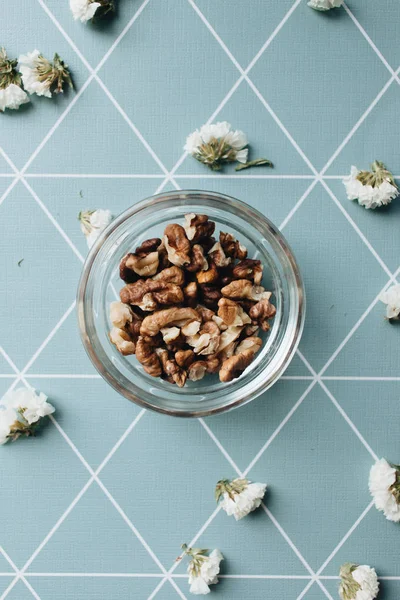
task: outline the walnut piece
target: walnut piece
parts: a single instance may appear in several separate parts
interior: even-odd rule
[[[218,325],[213,321],[206,321],[203,325],[200,331],[200,336],[199,340],[194,349],[194,352],[200,355],[212,355],[216,353],[218,349],[220,342],[220,331]]]
[[[182,226],[178,224],[171,224],[166,227],[163,240],[168,256],[169,261],[175,265],[182,266],[190,263],[190,243]]]
[[[225,331],[228,327],[228,326],[225,322],[220,316],[216,315],[215,314],[212,318],[212,319],[218,326],[220,330],[221,331]]]
[[[168,254],[164,244],[162,241],[159,247],[158,246],[159,262],[159,266],[160,270],[163,270],[170,267],[172,265],[171,264],[168,258]]]
[[[259,324],[264,331],[269,331],[270,327],[268,320],[275,316],[276,312],[275,306],[270,303],[268,297],[261,300],[250,309],[250,317]]]
[[[170,283],[175,284],[181,286],[183,285],[185,280],[183,270],[177,266],[172,266],[162,270],[152,278],[155,281],[161,281],[165,283]]]
[[[262,341],[259,337],[253,336],[251,336],[241,341],[238,345],[235,350],[236,355],[241,353],[245,351],[246,350],[250,350],[255,353],[257,353],[261,347],[262,343]]]
[[[123,329],[127,325],[125,324],[132,322],[133,318],[132,311],[128,305],[118,301],[115,301],[110,303],[110,320],[114,327]]]
[[[223,296],[233,299],[246,299],[258,302],[264,298],[269,299],[271,295],[271,292],[267,292],[262,286],[257,286],[252,284],[252,282],[246,279],[233,280],[229,285],[222,288],[221,292]]]
[[[203,285],[201,289],[203,302],[207,307],[212,309],[217,308],[218,302],[221,297],[221,292],[218,287],[210,285]]]
[[[182,334],[187,337],[191,337],[195,335],[199,332],[201,325],[201,321],[197,319],[195,319],[188,321],[182,328]]]
[[[220,359],[216,356],[210,356],[206,358],[207,369],[207,373],[213,374],[218,372],[220,368]]]
[[[246,337],[250,337],[257,334],[259,330],[259,329],[258,325],[247,325],[244,329],[244,333]]]
[[[231,258],[226,256],[224,251],[220,243],[221,242],[216,242],[213,246],[209,251],[208,254],[217,267],[222,268],[227,267],[231,262]]]
[[[136,356],[138,360],[143,366],[144,370],[150,375],[154,377],[158,377],[162,375],[162,370],[160,360],[157,354],[152,342],[140,336],[137,342],[136,347]]]
[[[184,297],[182,289],[177,285],[169,283],[165,283],[160,290],[153,292],[153,296],[157,303],[163,305],[168,305],[179,304],[183,302]]]
[[[221,382],[229,382],[236,378],[240,376],[243,372],[250,364],[254,358],[255,354],[252,350],[244,350],[242,353],[234,355],[224,361],[219,372],[219,377]]]
[[[194,350],[180,350],[175,353],[175,357],[174,357],[176,362],[179,367],[187,369],[193,362],[195,359],[195,355],[193,351]]]
[[[214,232],[215,228],[215,223],[209,220],[207,215],[197,215],[193,213],[185,215],[185,222],[184,226],[187,237],[190,241],[195,242],[204,238],[212,236]]]
[[[219,308],[218,311],[218,316],[223,320],[226,325],[242,326],[251,323],[251,319],[239,304],[227,298],[221,298],[218,303]]]
[[[194,362],[189,366],[188,371],[188,376],[189,380],[193,381],[197,381],[203,379],[207,371],[207,362],[203,360],[202,361],[198,361]]]
[[[187,373],[185,369],[180,368],[174,360],[168,360],[165,366],[165,372],[168,377],[171,377],[178,387],[182,387],[185,385],[187,378]]]
[[[204,251],[202,246],[196,243],[192,248],[192,252],[190,264],[186,266],[186,270],[190,272],[195,272],[204,271],[208,270],[209,266],[208,262],[204,255]]]
[[[132,321],[127,323],[126,322],[125,329],[130,335],[132,339],[136,342],[140,334],[140,329],[143,318],[139,316],[131,307]]]
[[[183,289],[184,297],[188,305],[194,307],[196,306],[198,298],[198,287],[197,283],[195,281],[191,282]]]
[[[212,262],[211,262],[208,269],[196,273],[196,277],[199,284],[209,284],[214,282],[217,281],[219,276],[218,271],[216,265]]]
[[[200,317],[203,322],[212,320],[215,315],[214,311],[201,305],[197,305],[196,307],[196,311],[197,311]]]
[[[226,255],[234,259],[242,260],[247,257],[247,251],[246,247],[236,240],[234,236],[230,233],[220,232],[219,240],[224,251]]]
[[[125,356],[135,354],[135,343],[131,338],[128,332],[123,329],[117,327],[113,327],[109,334],[109,338],[111,342],[115,345],[117,349],[121,354]]]
[[[186,338],[187,343],[192,346],[195,353],[201,355],[212,355],[216,353],[218,349],[220,341],[220,331],[217,325],[213,321],[209,321],[204,323],[200,331]]]
[[[134,283],[128,284],[120,291],[120,298],[123,303],[136,305],[145,310],[153,310],[157,307],[157,303],[162,304],[177,304],[183,302],[183,293],[181,289],[178,285],[158,280],[149,279],[145,280],[140,279]],[[151,304],[152,307],[144,307],[143,305]]]
[[[170,344],[178,339],[181,333],[179,328],[177,327],[165,327],[160,330],[161,333],[164,341],[166,344]]]
[[[127,255],[125,263],[126,268],[130,269],[140,277],[148,277],[154,275],[157,271],[159,264],[159,256],[157,250],[146,255],[140,256],[142,255],[131,254]]]
[[[220,362],[221,363],[233,355],[238,344],[238,342],[237,341],[233,341],[228,344],[221,350],[218,353],[218,358]]]
[[[222,332],[220,338],[220,342],[218,350],[218,354],[224,351],[233,342],[241,335],[242,327],[238,326],[230,326],[227,330]]]
[[[260,260],[246,259],[239,262],[233,269],[233,275],[235,279],[248,279],[254,282],[254,284],[258,285],[261,283],[263,272],[263,266]]]
[[[159,247],[161,243],[161,239],[159,238],[152,238],[144,241],[141,245],[136,248],[135,253],[137,255],[145,256],[146,255],[157,250]]]
[[[188,307],[178,308],[175,307],[162,310],[156,312],[151,315],[146,316],[142,323],[140,332],[142,336],[156,336],[163,327],[172,326],[183,327],[189,320],[199,320],[199,314],[193,309]]]
[[[138,279],[138,277],[136,273],[131,269],[126,266],[126,263],[131,255],[132,254],[127,254],[127,255],[123,257],[120,263],[119,270],[120,278],[127,283],[132,283]]]

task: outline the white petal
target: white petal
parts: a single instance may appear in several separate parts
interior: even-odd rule
[[[196,577],[189,579],[190,587],[190,593],[194,594],[195,595],[206,595],[210,593],[210,589],[206,582],[199,576],[200,577]]]
[[[353,579],[361,586],[361,590],[358,591],[355,598],[357,600],[374,600],[378,594],[379,590],[379,584],[375,569],[372,568],[366,565],[361,565],[356,568],[352,573]]]
[[[19,108],[23,104],[27,103],[30,101],[28,96],[24,90],[19,86],[15,84],[11,84],[6,88],[0,90],[0,111],[4,111],[6,108],[14,110]]]
[[[203,142],[202,138],[198,129],[197,129],[187,137],[186,143],[183,149],[193,155],[196,153],[199,147]]]
[[[212,138],[220,139],[225,137],[229,132],[232,126],[228,122],[224,121],[225,122],[218,122],[214,124],[203,125],[200,130],[200,134],[202,139],[204,143],[208,143]]]
[[[99,229],[103,230],[111,223],[112,219],[112,215],[110,210],[98,209],[92,213],[90,217],[90,222],[93,227]]]
[[[245,147],[248,143],[248,139],[244,132],[238,130],[230,131],[225,137],[225,141],[229,144],[236,150],[240,150]]]
[[[70,6],[73,16],[75,20],[79,20],[84,23],[92,19],[94,16],[97,10],[101,5],[97,2],[91,2],[88,0],[70,0]]]
[[[3,445],[9,441],[7,436],[10,434],[10,428],[12,424],[16,421],[18,417],[15,410],[12,407],[4,408],[0,407],[0,445]]]
[[[248,149],[241,149],[243,150],[239,150],[236,154],[236,160],[241,163],[245,163],[247,162],[248,154]]]

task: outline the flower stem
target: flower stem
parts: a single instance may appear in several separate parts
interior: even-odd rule
[[[235,171],[239,171],[250,168],[254,166],[267,166],[272,168],[273,164],[270,160],[261,158],[262,159],[257,159],[241,164],[238,165],[235,169]]]

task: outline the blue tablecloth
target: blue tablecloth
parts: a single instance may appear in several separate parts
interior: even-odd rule
[[[27,383],[46,393],[58,411],[37,439],[25,439],[0,448],[0,598],[56,600],[176,599],[189,597],[185,566],[174,563],[183,541],[225,553],[221,583],[212,590],[215,597],[228,600],[278,598],[284,600],[338,598],[338,566],[347,561],[373,565],[381,577],[382,600],[400,598],[400,531],[371,506],[367,475],[376,456],[399,462],[400,373],[399,358],[400,328],[386,322],[379,292],[400,273],[400,200],[375,213],[348,201],[341,180],[353,164],[366,169],[375,158],[384,161],[396,176],[399,172],[400,98],[398,27],[400,4],[397,0],[349,0],[349,5],[324,15],[309,9],[305,0],[119,0],[116,17],[100,25],[74,23],[66,0],[17,0],[2,3],[2,42],[11,57],[37,48],[48,57],[57,51],[70,67],[76,89],[52,100],[36,97],[20,110],[0,115],[0,203],[2,304],[0,338],[0,393]],[[74,298],[87,247],[76,218],[80,209],[109,208],[116,214],[154,192],[183,188],[215,190],[238,197],[262,211],[283,230],[301,265],[307,291],[308,313],[300,350],[279,383],[255,402],[229,414],[203,420],[176,420],[142,411],[114,393],[96,374],[78,338]],[[215,174],[182,153],[186,135],[208,120],[227,120],[250,136],[252,156],[267,156],[276,166],[235,173],[232,167]],[[265,510],[236,523],[214,507],[213,489],[217,479],[234,476],[248,467],[251,479],[269,483]]]

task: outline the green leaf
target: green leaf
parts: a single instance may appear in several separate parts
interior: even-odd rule
[[[257,159],[241,164],[238,165],[235,169],[235,171],[239,171],[250,168],[254,166],[267,166],[272,168],[273,164],[270,160],[261,158],[262,159]]]

